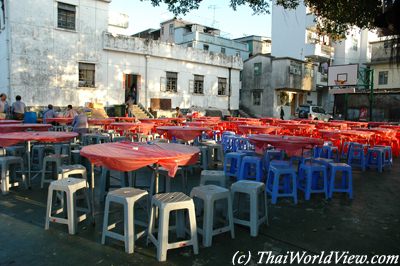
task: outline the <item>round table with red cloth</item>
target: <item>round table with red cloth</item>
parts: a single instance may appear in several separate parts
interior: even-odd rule
[[[280,131],[281,127],[276,126],[260,125],[239,125],[238,128],[239,133],[247,135],[252,134],[276,134]]]
[[[277,118],[269,117],[266,117],[258,119],[263,123],[266,124],[274,125],[278,125],[280,123],[278,122],[284,121],[284,120]]]
[[[193,140],[198,137],[201,136],[202,132],[207,132],[211,131],[211,129],[206,127],[199,127],[177,126],[161,126],[156,128],[156,130],[160,135],[164,135],[166,137],[171,140],[175,137],[177,139],[179,139],[185,141],[189,141]]]
[[[151,134],[151,132],[154,126],[154,124],[150,123],[139,123],[121,122],[115,122],[110,124],[110,127],[115,129],[116,130],[121,130],[127,132],[129,131],[138,133],[147,134]]]
[[[302,124],[298,123],[298,124],[293,123],[289,123],[285,122],[285,123],[282,122],[277,125],[280,127],[281,127],[281,133],[283,134],[296,135],[307,136],[311,136],[316,126],[313,124]]]
[[[103,118],[97,119],[93,118],[89,118],[88,120],[88,124],[90,125],[94,125],[103,126],[109,125],[114,122],[115,122],[115,119],[111,118]]]
[[[350,129],[355,128],[367,128],[368,126],[368,122],[360,122],[354,121],[338,120],[332,120],[329,122],[340,123],[344,123],[348,125],[346,126]]]
[[[21,143],[30,141],[43,142],[48,142],[52,143],[57,142],[64,142],[72,139],[78,136],[78,133],[72,132],[56,132],[52,131],[42,132],[29,131],[27,132],[15,132],[0,134],[0,147],[6,147]]]
[[[255,149],[257,153],[263,153],[268,147],[269,144],[278,149],[284,150],[289,156],[302,156],[303,150],[307,149],[311,149],[315,146],[320,146],[324,143],[323,139],[294,136],[269,135],[265,134],[259,134],[257,135],[252,135],[248,137],[250,142],[255,145]]]
[[[198,120],[191,122],[186,122],[185,125],[192,127],[192,126],[197,127],[207,127],[215,129],[219,127],[218,122],[210,121],[196,121]]]
[[[50,124],[0,124],[0,133],[20,132],[27,131],[27,130],[38,131],[49,131],[47,130],[53,126]]]
[[[7,120],[3,119],[5,120],[0,120],[0,125],[7,124],[21,124],[22,122],[23,121],[15,120]]]
[[[193,121],[212,121],[217,122],[221,121],[221,117],[212,117],[204,116],[202,117],[201,117],[193,119]]]
[[[68,124],[72,124],[72,123],[74,119],[75,118],[67,117],[57,117],[53,118],[46,118],[46,123],[52,123],[55,122],[53,123],[65,124],[63,125]]]
[[[136,118],[134,117],[110,117],[108,118],[113,119],[117,122],[131,122],[135,121]]]
[[[178,167],[197,163],[199,152],[200,152],[198,148],[193,146],[169,143],[156,143],[152,144],[133,142],[118,142],[113,143],[108,143],[84,146],[81,150],[80,154],[90,160],[94,165],[103,166],[109,169],[125,172],[133,171],[150,165],[157,164],[167,169],[170,176],[175,176]]]
[[[319,133],[324,140],[331,141],[335,143],[335,145],[341,148],[343,143],[346,142],[356,142],[364,144],[369,144],[371,140],[371,138],[376,134],[373,132],[369,131],[347,130],[329,130],[323,129],[325,130],[318,130]]]
[[[139,121],[143,123],[152,123],[157,126],[168,125],[171,123],[170,121],[165,118],[140,118]]]
[[[316,124],[316,128],[319,129],[334,129],[343,130],[347,129],[347,125],[346,123],[328,122],[324,122]]]

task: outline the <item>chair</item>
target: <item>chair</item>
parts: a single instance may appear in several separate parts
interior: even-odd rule
[[[104,215],[103,226],[102,238],[101,242],[104,246],[106,238],[107,237],[113,238],[124,242],[125,246],[125,252],[130,254],[134,252],[134,245],[135,241],[145,234],[145,230],[137,233],[135,231],[135,219],[134,210],[136,202],[144,199],[148,202],[148,192],[144,190],[133,188],[121,188],[108,193],[106,199]],[[116,227],[117,222],[110,225],[109,223],[110,203],[114,202],[123,205],[124,209],[124,234],[121,235],[110,230]]]
[[[163,193],[157,194],[152,197],[150,219],[147,240],[152,242],[157,248],[157,257],[158,261],[166,261],[168,250],[192,245],[193,247],[194,254],[198,254],[198,246],[197,231],[195,209],[193,199],[180,192],[175,192],[173,193]],[[176,210],[176,224],[177,236],[182,238],[186,235],[185,228],[185,218],[182,211],[187,210],[188,215],[190,238],[189,240],[185,240],[173,243],[168,243],[170,213]],[[156,212],[159,211],[158,226],[158,237],[154,237],[156,218]]]
[[[230,192],[228,189],[214,185],[204,185],[202,186],[194,187],[191,192],[190,195],[193,199],[197,198],[202,200],[204,206],[203,223],[203,227],[196,230],[203,236],[203,246],[208,247],[212,246],[212,240],[213,236],[219,234],[231,231],[230,232],[233,239],[235,237],[233,220],[232,201]],[[214,229],[214,212],[215,214],[214,207],[215,203],[219,201],[223,201],[227,203],[226,214],[226,219],[227,225],[219,228]]]
[[[231,185],[231,189],[233,205],[234,205],[233,210],[234,216],[233,220],[235,224],[239,224],[250,228],[250,235],[254,237],[258,236],[259,228],[263,223],[268,223],[268,214],[267,199],[265,191],[265,187],[264,183],[247,180],[240,180]],[[249,205],[251,206],[245,206],[242,210],[240,205],[241,201],[239,198],[240,194],[245,194],[249,196],[250,200]],[[241,216],[241,212],[243,209],[249,211],[249,218],[245,220],[245,217]]]

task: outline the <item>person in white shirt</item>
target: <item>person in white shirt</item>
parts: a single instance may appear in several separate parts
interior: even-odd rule
[[[9,105],[7,101],[6,100],[7,98],[6,94],[2,93],[0,95],[0,119],[5,119],[9,113]]]
[[[14,119],[18,120],[22,120],[24,119],[24,115],[26,106],[21,100],[21,96],[19,95],[17,95],[16,98],[16,102],[13,103],[11,109],[13,116]]]

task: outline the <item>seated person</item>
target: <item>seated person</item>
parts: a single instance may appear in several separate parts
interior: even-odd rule
[[[73,128],[73,132],[79,133],[81,135],[87,133],[88,133],[88,118],[86,114],[83,111],[79,113],[75,116],[72,124]]]
[[[50,118],[54,118],[56,117],[56,113],[54,112],[53,107],[50,103],[48,106],[48,108],[43,114],[43,124],[47,124],[46,119]],[[54,124],[54,123],[55,122],[51,123]]]
[[[73,109],[72,105],[68,105],[67,108],[67,110],[65,114],[65,117],[69,118],[73,118],[78,115],[76,111]]]
[[[180,110],[180,108],[178,107],[176,107],[176,117],[179,118],[183,118],[184,116]]]
[[[24,115],[26,107],[24,103],[21,101],[21,97],[22,96],[18,95],[16,97],[16,102],[13,103],[11,109],[14,119],[18,120],[22,120],[24,119]]]

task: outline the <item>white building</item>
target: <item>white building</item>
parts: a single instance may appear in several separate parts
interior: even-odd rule
[[[51,103],[57,106],[64,106],[68,104],[81,105],[90,101],[98,101],[108,105],[124,103],[127,96],[136,88],[138,102],[147,107],[151,107],[152,99],[160,99],[169,100],[172,107],[188,108],[192,106],[211,107],[222,109],[239,109],[239,78],[242,62],[240,57],[222,55],[165,43],[116,34],[119,28],[124,29],[124,20],[109,22],[109,4],[112,0],[37,0],[17,1],[5,0],[5,17],[1,24],[0,39],[0,91],[6,93],[13,100],[16,95],[21,95],[24,102],[30,106],[43,106]]]
[[[272,55],[279,57],[287,56],[301,60],[306,60],[318,63],[320,65],[319,70],[316,76],[316,88],[314,88],[312,94],[317,94],[318,102],[330,111],[333,109],[333,97],[328,94],[327,79],[327,69],[328,65],[357,64],[365,64],[370,60],[371,52],[369,46],[369,42],[377,38],[375,34],[366,30],[354,29],[347,35],[345,39],[339,42],[334,42],[327,36],[321,36],[317,34],[315,15],[302,2],[295,10],[287,10],[273,3],[272,8]]]
[[[252,56],[258,54],[270,54],[271,52],[271,38],[262,36],[250,35],[251,36],[247,36],[239,38],[233,39],[240,42],[247,43],[249,50],[250,56]]]
[[[190,22],[180,19],[174,18],[169,20],[162,22],[160,26],[160,40],[166,42],[184,46],[207,51],[214,53],[220,53],[229,56],[239,56],[244,60],[249,57],[248,45],[242,42],[225,38],[220,36],[220,30],[218,29]]]

